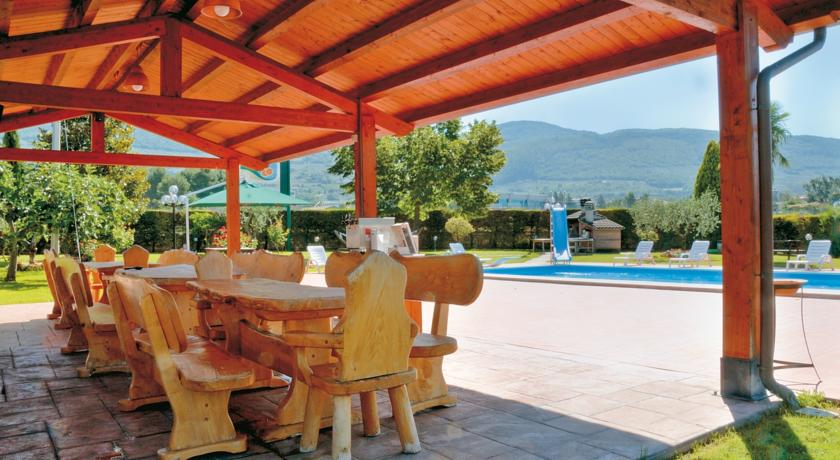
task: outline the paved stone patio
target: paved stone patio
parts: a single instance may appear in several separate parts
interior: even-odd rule
[[[551,458],[612,459],[665,456],[675,448],[683,448],[702,435],[737,421],[747,421],[774,404],[769,402],[753,403],[723,399],[715,395],[717,380],[702,372],[668,369],[628,362],[623,355],[608,359],[592,341],[600,337],[598,330],[589,331],[589,356],[572,346],[567,352],[521,343],[524,337],[549,343],[567,340],[563,330],[518,330],[521,321],[540,323],[560,321],[590,327],[582,318],[596,315],[590,302],[580,304],[577,319],[534,309],[521,293],[535,288],[518,283],[488,282],[483,296],[475,306],[453,310],[450,332],[459,337],[460,350],[445,360],[445,374],[460,403],[452,408],[434,409],[415,415],[424,452],[407,458],[420,459]],[[2,369],[4,403],[0,403],[0,456],[24,459],[32,458],[95,459],[121,452],[128,458],[153,457],[157,449],[165,445],[172,422],[168,405],[160,404],[129,413],[119,413],[115,403],[127,393],[128,375],[114,374],[85,379],[75,378],[75,367],[83,362],[84,354],[65,356],[58,351],[67,333],[54,330],[44,317],[50,305],[0,306],[0,365]],[[238,393],[231,400],[231,412],[239,430],[251,434],[250,421],[261,411],[270,411],[286,390],[276,389]],[[211,458],[317,458],[330,454],[329,430],[322,432],[319,451],[304,456],[297,451],[297,438],[268,444],[252,437],[248,453],[233,457],[215,456]],[[358,426],[353,441],[353,456],[360,459],[399,458],[399,441],[390,418],[383,419],[383,434],[375,438],[360,437]],[[583,287],[566,287],[562,297],[544,297],[546,307],[557,308]],[[664,342],[672,343],[679,337],[668,336],[664,327],[652,341],[661,340],[659,352],[668,355],[673,352]],[[381,416],[391,417],[386,397],[381,396]],[[516,320],[506,323],[496,316],[501,308]],[[495,335],[498,328],[510,328],[508,340]],[[321,280],[310,274],[305,282],[316,284]],[[633,336],[626,346],[639,352]],[[603,323],[607,331],[616,328],[616,323]]]

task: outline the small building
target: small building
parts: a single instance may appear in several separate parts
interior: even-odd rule
[[[620,251],[621,247],[621,232],[625,227],[618,223],[597,212],[593,201],[589,199],[581,199],[581,205],[582,209],[569,215],[568,220],[570,227],[570,237],[581,237],[587,235],[592,238],[595,250]]]

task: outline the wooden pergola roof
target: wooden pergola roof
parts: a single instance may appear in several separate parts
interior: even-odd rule
[[[201,1],[155,0],[0,0],[0,101],[4,106],[0,132],[97,111],[224,158],[236,158],[253,167],[352,142],[357,126],[357,111],[373,113],[378,132],[404,134],[416,126],[713,54],[716,34],[737,27],[735,0],[374,0],[242,0],[244,15],[229,22],[200,15]],[[787,46],[792,34],[835,22],[840,16],[840,0],[757,0],[762,46],[769,49]],[[119,89],[129,69],[139,65],[150,78],[150,86],[141,96]]]

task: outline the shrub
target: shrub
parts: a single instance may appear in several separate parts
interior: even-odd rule
[[[457,242],[463,242],[471,234],[476,230],[469,221],[461,217],[456,216],[446,220],[445,229],[452,237]]]
[[[273,250],[284,250],[289,232],[284,228],[282,220],[279,219],[266,229],[266,233],[268,249]]]

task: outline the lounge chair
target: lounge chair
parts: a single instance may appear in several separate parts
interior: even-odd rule
[[[311,266],[315,266],[319,274],[326,265],[327,259],[327,255],[324,247],[320,245],[311,245],[307,247],[307,252],[309,255],[309,260],[308,264]]]
[[[824,265],[834,270],[832,263],[832,257],[830,256],[831,240],[813,240],[809,242],[806,254],[797,256],[796,260],[788,260],[786,264],[786,270],[793,268],[803,268],[807,270],[814,268],[820,269]]]
[[[631,261],[640,265],[644,262],[649,262],[654,265],[655,261],[652,255],[653,243],[652,241],[640,241],[634,253],[622,253],[622,255],[614,257],[613,265],[615,265],[617,261],[622,261],[625,266]]]
[[[700,264],[705,261],[711,268],[711,260],[708,253],[710,244],[709,241],[699,240],[695,240],[690,248],[689,252],[683,253],[678,257],[669,259],[669,266],[670,268],[675,261],[678,267],[690,267],[691,265],[695,265],[699,268]]]
[[[466,254],[467,252],[464,247],[462,243],[458,242],[449,243],[450,250],[449,253],[452,254]],[[482,258],[477,256],[482,264],[485,264],[491,261],[493,259],[487,258]]]

